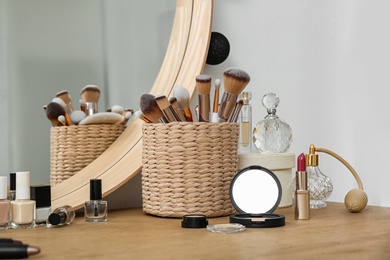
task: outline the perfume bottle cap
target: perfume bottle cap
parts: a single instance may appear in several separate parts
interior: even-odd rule
[[[249,104],[250,99],[251,101],[252,96],[251,92],[242,92],[239,97],[241,100],[242,98],[244,102],[244,106],[245,105]]]
[[[16,190],[16,173],[14,172],[15,173],[10,173],[10,190],[13,191],[11,190]]]
[[[0,199],[7,199],[7,177],[5,176],[0,176]]]
[[[310,145],[309,152],[309,154],[306,154],[306,165],[309,166],[318,166],[319,160],[319,158],[318,154],[315,154],[315,149],[314,145]]]
[[[102,184],[101,179],[91,179],[90,182],[90,200],[101,200],[102,198]]]
[[[16,199],[25,199],[29,200],[30,198],[30,172],[28,171],[24,171],[26,172],[17,172],[16,175]]]
[[[51,190],[50,185],[38,185],[34,186],[31,186],[30,189],[31,199],[36,201],[36,207],[50,207],[51,205]]]

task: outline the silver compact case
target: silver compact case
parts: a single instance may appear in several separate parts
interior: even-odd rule
[[[257,165],[253,165],[240,170],[234,177],[230,186],[230,199],[232,204],[239,214],[230,215],[230,223],[238,223],[243,225],[248,228],[262,228],[279,227],[285,225],[285,216],[280,214],[272,214],[278,208],[282,195],[282,188],[279,180],[273,172],[263,167]]]

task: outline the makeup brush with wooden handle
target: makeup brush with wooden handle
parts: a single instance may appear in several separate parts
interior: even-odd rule
[[[94,85],[87,85],[82,89],[81,94],[81,96],[84,101],[85,101],[86,108],[86,115],[88,116],[98,112],[98,104],[100,96],[100,90],[98,86]]]
[[[181,108],[186,119],[186,121],[191,122],[193,122],[193,118],[192,113],[190,106],[190,96],[189,92],[185,87],[181,86],[175,86],[173,90],[173,96],[177,98],[178,103]]]
[[[46,115],[48,119],[49,119],[53,126],[57,127],[58,126],[63,126],[63,125],[58,119],[58,117],[62,115],[63,116],[65,115],[65,111],[63,107],[59,104],[55,102],[50,102],[46,107]]]
[[[71,126],[69,125],[73,125],[73,124],[70,118],[70,115],[67,110],[68,106],[66,104],[61,98],[56,97],[52,99],[52,103],[53,102],[57,103],[62,106],[64,110],[64,114],[66,125]]]
[[[241,109],[244,103],[245,102],[241,99],[238,101],[237,101],[229,117],[228,122],[235,123],[237,122]]]
[[[211,116],[211,122],[219,122],[218,116],[219,102],[219,93],[221,82],[221,80],[220,79],[216,79],[214,83],[215,87],[213,109]]]
[[[235,68],[231,68],[224,71],[224,87],[225,91],[224,91],[220,105],[218,114],[220,122],[225,122],[228,120],[231,113],[236,103],[237,98],[242,91],[250,81],[250,76],[245,71]]]
[[[58,92],[56,95],[56,97],[62,99],[65,103],[67,107],[67,113],[70,114],[74,111],[74,109],[73,105],[71,101],[71,98],[67,90],[65,90]]]
[[[198,121],[201,122],[209,122],[210,120],[210,100],[211,80],[212,80],[211,76],[201,74],[203,75],[200,75],[196,76],[196,86],[198,94]]]
[[[185,122],[187,121],[185,117],[181,108],[180,107],[176,97],[173,96],[169,98],[169,101],[171,105],[175,111],[180,120],[180,121]]]
[[[164,116],[155,99],[155,96],[151,94],[143,94],[140,99],[140,109],[144,116],[152,122],[160,122],[167,123],[169,122]]]
[[[180,119],[171,105],[169,101],[165,95],[159,95],[161,96],[156,96],[155,99],[157,103],[158,106],[162,112],[165,118],[168,119],[169,122],[176,122],[180,121]]]

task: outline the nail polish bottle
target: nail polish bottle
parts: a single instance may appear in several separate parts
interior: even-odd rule
[[[35,205],[36,205],[35,201],[30,199],[30,174],[29,170],[24,172],[16,172],[16,197],[14,201],[11,201],[11,228],[30,228],[34,226]]]
[[[75,216],[75,212],[73,208],[74,207],[68,206],[70,205],[66,205],[55,209],[49,216],[47,222],[47,223],[52,225],[55,226],[61,226],[69,224],[74,220]]]
[[[50,185],[36,185],[30,187],[31,199],[36,201],[35,222],[36,227],[37,226],[45,226],[48,218],[51,212],[51,190]]]
[[[8,229],[9,225],[9,216],[10,206],[10,202],[7,198],[7,177],[5,176],[0,176],[0,230],[4,230]]]
[[[90,182],[90,201],[85,202],[84,209],[84,217],[86,222],[103,222],[107,221],[107,202],[102,200],[102,184],[101,179],[91,179]]]
[[[10,173],[10,189],[8,195],[8,200],[13,201],[11,200],[15,200],[16,192],[16,173]]]

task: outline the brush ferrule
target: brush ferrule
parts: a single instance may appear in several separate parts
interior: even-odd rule
[[[210,95],[208,94],[199,94],[198,97],[199,101],[199,105],[198,110],[199,108],[198,114],[199,122],[209,122],[210,112]]]
[[[92,114],[98,113],[98,103],[94,102],[85,102],[85,112],[87,116],[94,115]]]
[[[232,111],[235,106],[236,102],[238,96],[234,94],[226,92],[224,92],[221,101],[218,114],[220,123],[221,122],[226,122],[229,118]]]

